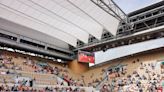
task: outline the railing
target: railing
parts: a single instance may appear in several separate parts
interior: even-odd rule
[[[103,80],[96,85],[96,90],[100,90],[104,83],[104,82],[108,80],[108,76],[106,76]]]
[[[105,81],[109,81],[108,75],[106,75],[104,78],[103,79],[103,80],[96,85],[96,89],[99,90],[100,90],[100,89],[103,85]],[[110,68],[114,66],[111,66],[105,70],[105,73],[107,74],[107,72],[109,69]],[[119,66],[122,62],[121,60],[116,66],[113,67],[115,67]]]

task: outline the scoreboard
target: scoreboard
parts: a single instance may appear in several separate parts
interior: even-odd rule
[[[78,62],[91,63],[95,63],[95,57],[94,53],[90,52],[82,51],[78,51]]]

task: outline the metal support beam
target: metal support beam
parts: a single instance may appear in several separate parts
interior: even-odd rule
[[[143,22],[145,26],[149,29],[152,28],[145,22]]]
[[[93,3],[102,9],[107,13],[119,20],[121,21],[125,21],[123,22],[127,23],[129,22],[128,19],[127,15],[123,12],[113,0],[91,0]]]
[[[17,39],[17,43],[20,43],[20,37],[18,35]]]
[[[121,22],[120,23],[121,26],[122,24],[121,23],[125,23],[125,28],[124,26],[123,30],[132,30],[133,28],[133,23],[130,23],[129,19],[125,12],[123,10],[122,11],[120,7],[119,9],[119,6],[112,0],[91,0],[91,2],[92,2],[103,10],[110,15],[114,17]]]
[[[67,60],[73,60],[73,58],[68,55],[64,55],[60,53],[56,52],[43,49],[38,48],[36,47],[21,43],[18,44],[17,41],[13,41],[8,39],[6,39],[2,37],[0,37],[0,43],[4,43],[7,45],[12,46],[12,48],[17,48],[26,50],[31,52],[40,53],[46,55],[53,56],[51,57],[56,57]],[[2,45],[4,44],[0,44]]]
[[[47,50],[48,47],[47,46],[46,44],[44,49]]]

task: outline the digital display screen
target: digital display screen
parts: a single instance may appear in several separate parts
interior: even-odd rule
[[[78,54],[78,61],[80,62],[91,63],[95,63],[95,57],[94,53],[90,52],[83,51],[79,51]]]

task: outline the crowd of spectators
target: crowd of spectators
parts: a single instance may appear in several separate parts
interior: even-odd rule
[[[14,92],[19,92],[17,91],[22,92],[22,91],[25,92],[86,92],[84,88],[79,88],[65,87],[51,87],[39,88],[35,88],[27,86],[21,86],[15,85],[11,86],[5,85],[1,85],[0,87],[0,91],[3,92],[11,92],[9,91]]]
[[[60,68],[57,66],[54,67],[49,65],[50,64],[44,62],[39,63],[32,59],[28,57],[22,57],[24,58],[22,62],[23,65],[32,68],[32,72],[36,73],[47,74],[52,74],[57,76],[61,78],[66,82],[68,83],[68,86],[80,86],[97,87],[96,85],[102,82],[104,79],[103,75],[106,74],[108,78],[101,87],[100,90],[102,92],[163,92],[161,91],[162,89],[161,80],[164,79],[163,75],[164,71],[164,63],[159,66],[157,66],[157,62],[149,62],[145,63],[138,59],[137,58],[134,62],[133,60],[130,65],[135,64],[139,64],[139,68],[135,69],[131,74],[127,74],[128,70],[127,66],[129,65],[117,65],[120,67],[111,68],[106,71],[106,69],[102,70],[102,76],[99,77],[101,78],[93,79],[94,74],[91,74],[90,79],[93,81],[86,85],[84,82],[84,76],[83,76],[77,80],[76,80],[69,76],[69,73],[66,66],[63,67],[65,68]],[[28,80],[24,80],[24,81],[14,84],[14,86],[9,86],[5,84],[0,86],[0,91],[9,91],[7,90],[14,91],[20,90],[31,91],[37,91],[43,92],[50,91],[57,92],[61,90],[63,91],[61,92],[85,92],[85,90],[83,89],[77,88],[73,89],[70,87],[61,88],[59,87],[51,88],[53,87],[48,87],[41,89],[34,89],[29,83],[27,86]],[[19,70],[23,71],[23,67],[20,65],[15,64],[13,60],[14,57],[1,54],[0,57],[0,68],[3,69],[8,69]],[[13,74],[13,72],[9,71],[0,71],[3,74]],[[157,72],[157,67],[160,67],[160,72]],[[64,83],[61,82],[60,85],[58,82],[58,85],[64,86]],[[16,84],[20,84],[21,85],[16,85]]]
[[[17,70],[21,70],[23,69],[19,66],[15,65],[13,61],[12,60],[13,58],[12,57],[8,57],[5,55],[1,54],[0,57],[0,68],[3,69],[10,69]],[[10,65],[10,66],[9,67],[9,65]]]
[[[66,68],[65,67],[67,66],[64,66],[64,68],[60,68],[57,66],[53,67],[49,65],[47,65],[49,64],[45,62],[41,62],[39,63],[35,61],[37,60],[34,60],[28,57],[20,57],[23,58],[22,61],[22,65],[15,64],[15,61],[14,63],[13,58],[18,58],[19,56],[14,57],[14,56],[1,53],[0,56],[0,69],[7,69],[7,71],[0,71],[3,75],[10,74],[12,74],[13,71],[12,72],[8,71],[11,70],[9,69],[14,70],[26,71],[28,71],[23,69],[24,67],[22,66],[29,66],[27,67],[32,68],[32,71],[31,72],[43,74],[52,74],[56,75],[61,78],[66,82],[68,83],[68,86],[83,86],[83,84],[81,83],[79,83],[71,77],[68,76],[69,73],[68,72]],[[25,80],[21,81],[16,81],[20,83],[15,83],[14,85],[10,90],[13,88],[14,89],[21,90],[19,89],[24,90],[31,90],[35,91],[34,89],[30,89],[31,86],[27,86],[28,82],[28,80]],[[6,90],[8,90],[9,88],[7,85],[3,85],[2,84],[1,89]],[[73,89],[75,90],[71,89],[69,92],[84,92],[82,91],[83,90],[79,91],[79,87],[78,89]],[[70,90],[69,88],[63,88],[61,89],[66,89],[65,92],[68,92],[68,90]],[[56,83],[59,85],[64,86],[64,83]],[[46,88],[43,90],[50,90],[53,88]],[[59,88],[55,88],[53,90],[62,90]],[[3,80],[6,80],[4,77]],[[3,82],[5,84],[7,83],[5,81],[5,83]],[[56,91],[52,91],[54,92]]]
[[[67,65],[64,65],[62,66],[63,68],[56,66],[51,67],[53,66],[51,66],[47,63],[42,60],[43,62],[38,61],[27,56],[23,56],[15,55],[15,57],[12,53],[12,55],[8,55],[8,52],[7,54],[5,53],[1,53],[0,58],[0,68],[3,69],[10,69],[15,70],[28,71],[37,73],[46,74],[52,74],[56,75],[60,77],[67,82],[69,86],[95,86],[103,79],[102,77],[94,79],[93,79],[91,74],[90,78],[93,80],[87,84],[85,83],[84,82],[84,78],[80,77],[82,78],[74,79],[74,78],[69,76],[69,74],[68,70]],[[20,64],[15,64],[15,61],[14,63],[13,58],[17,58],[20,57],[22,58],[22,64],[18,65]],[[24,66],[28,66],[29,69],[24,69]],[[63,83],[60,84],[63,85]],[[31,68],[33,69],[30,69]]]
[[[163,92],[162,89],[163,89],[161,84],[162,79],[164,78],[161,72],[158,72],[161,70],[158,70],[160,66],[157,66],[157,63],[159,62],[152,62],[144,63],[139,61],[139,59],[136,61],[132,62],[132,64],[140,63],[138,64],[140,64],[138,69],[135,69],[132,74],[127,74],[127,76],[125,76],[127,72],[127,71],[126,67],[123,71],[115,71],[111,73],[109,73],[108,78],[108,79],[101,88],[101,92]]]
[[[84,86],[84,83],[80,81],[82,80],[80,79],[76,80],[69,76],[69,71],[68,73],[67,66],[65,65],[63,65],[63,68],[60,68],[56,66],[54,67],[51,66],[46,63],[40,62],[42,63],[37,63],[32,60],[28,58],[26,58],[23,63],[23,64],[33,68],[34,70],[33,72],[37,73],[48,74],[52,74],[56,75],[61,78],[66,82],[67,82],[68,86]],[[64,84],[62,81],[60,84],[58,83],[60,85],[64,85]]]

